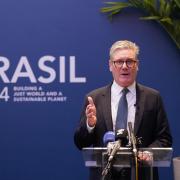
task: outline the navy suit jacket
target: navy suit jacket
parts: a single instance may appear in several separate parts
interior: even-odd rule
[[[136,136],[142,138],[142,143],[139,147],[172,147],[172,139],[167,118],[161,97],[158,91],[148,87],[138,84],[136,84],[136,110],[134,128],[134,132]],[[113,131],[112,117],[111,112],[111,83],[110,85],[97,89],[91,92],[86,96],[83,110],[81,114],[80,122],[75,132],[74,137],[74,141],[77,147],[80,149],[91,146],[96,147],[100,147],[104,146],[103,142],[103,138],[104,134],[108,131]],[[88,95],[92,97],[97,111],[97,122],[95,127],[91,134],[87,130],[85,110],[88,103],[87,99]],[[90,179],[95,180],[95,179],[100,180],[100,176],[98,171],[92,171],[91,169],[90,175]],[[156,172],[155,176],[158,176]],[[153,179],[159,179],[158,178]]]

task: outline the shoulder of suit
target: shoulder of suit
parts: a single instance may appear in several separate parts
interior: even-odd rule
[[[160,94],[159,91],[153,88],[143,85],[138,83],[137,86],[140,90],[144,91],[151,94],[158,95]]]
[[[105,86],[104,86],[93,90],[88,93],[87,96],[91,96],[92,94],[92,96],[103,95],[107,94],[109,91],[110,93],[111,87],[112,84],[110,84]]]

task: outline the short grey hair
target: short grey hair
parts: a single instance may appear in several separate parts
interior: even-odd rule
[[[117,41],[111,46],[109,54],[111,59],[112,57],[114,52],[118,49],[131,49],[135,51],[136,59],[139,53],[139,47],[134,43],[130,41],[126,40],[120,40],[122,41]]]

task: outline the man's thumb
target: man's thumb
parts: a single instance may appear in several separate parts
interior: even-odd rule
[[[89,104],[94,105],[94,103],[92,97],[88,96],[88,100]]]

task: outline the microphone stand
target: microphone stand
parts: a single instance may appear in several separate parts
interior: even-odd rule
[[[102,180],[104,180],[109,171],[111,167],[111,162],[108,161],[108,162],[102,172]]]
[[[117,151],[120,147],[120,141],[118,140],[114,145],[112,150],[111,151],[110,155],[109,156],[108,161],[105,167],[102,172],[102,180],[104,180],[109,171],[111,167],[114,156],[117,152]]]
[[[130,135],[130,140],[132,145],[132,149],[134,157],[135,163],[135,179],[138,180],[138,158],[137,153],[136,140],[132,127],[132,122],[128,122],[128,126]]]

